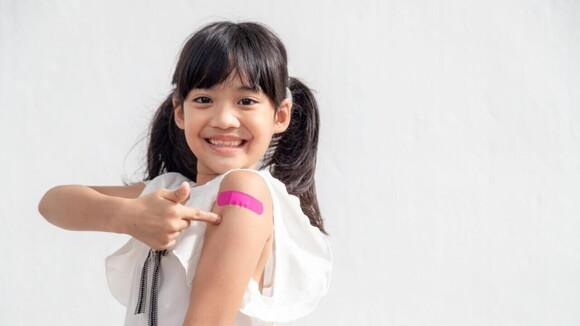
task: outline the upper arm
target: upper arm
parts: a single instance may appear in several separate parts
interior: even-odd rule
[[[224,177],[220,186],[220,191],[239,191],[250,195],[262,202],[264,210],[261,215],[242,207],[230,205],[220,206],[214,206],[213,211],[221,216],[223,221],[218,225],[208,224],[205,235],[204,244],[194,280],[192,286],[190,303],[184,325],[231,325],[238,311],[245,291],[256,267],[265,244],[272,233],[272,199],[267,186],[262,177],[251,171],[233,171]]]
[[[141,182],[125,186],[90,186],[90,188],[102,194],[110,196],[126,198],[131,199],[139,197],[145,187],[145,184]]]

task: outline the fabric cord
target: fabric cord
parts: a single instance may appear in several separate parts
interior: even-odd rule
[[[150,300],[148,324],[150,326],[158,326],[158,302],[159,282],[161,263],[161,258],[167,254],[167,250],[161,250],[159,251],[150,249],[142,269],[139,289],[138,300],[135,312],[135,314],[140,314],[145,312],[147,285],[148,271],[151,260],[153,260],[154,266],[153,268],[152,283],[150,291]]]
[[[149,250],[149,252],[145,261],[142,269],[139,289],[137,306],[136,307],[135,314],[139,314],[144,313],[146,298],[147,278],[149,261],[153,250]]]

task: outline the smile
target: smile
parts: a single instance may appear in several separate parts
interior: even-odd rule
[[[205,139],[209,144],[220,147],[240,147],[246,143],[247,141],[242,139],[236,140],[225,140],[209,139]]]

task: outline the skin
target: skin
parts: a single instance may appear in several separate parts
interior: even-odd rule
[[[206,230],[203,249],[192,285],[189,305],[184,325],[232,325],[240,306],[243,295],[251,278],[259,282],[262,276],[263,270],[267,256],[261,254],[266,251],[271,252],[273,223],[272,214],[272,202],[267,186],[262,178],[251,172],[245,171],[234,171],[226,176],[221,183],[220,191],[227,190],[243,191],[261,200],[264,205],[265,210],[263,214],[259,215],[247,209],[237,206],[231,206],[214,207],[213,211],[221,215],[223,219],[219,226],[209,225]]]
[[[183,325],[231,325],[239,309],[243,295],[250,279],[261,281],[265,263],[272,249],[272,198],[263,180],[254,173],[246,171],[235,171],[225,176],[220,186],[220,191],[229,190],[241,191],[252,195],[264,204],[264,213],[259,216],[249,210],[236,206],[213,207],[212,213],[182,205],[189,196],[189,185],[185,183],[177,190],[161,189],[145,196],[139,197],[145,186],[142,182],[127,186],[93,186],[67,185],[54,187],[44,195],[39,204],[39,212],[51,223],[64,229],[102,231],[128,234],[156,250],[166,249],[173,246],[180,231],[188,227],[191,220],[211,222],[206,229],[205,240],[196,274],[192,284],[190,304]],[[210,89],[193,89],[183,102],[174,101],[175,113],[175,124],[184,131],[188,145],[198,159],[198,178],[195,183],[201,185],[233,168],[255,168],[258,161],[264,155],[273,135],[285,131],[290,121],[292,103],[285,99],[275,111],[273,102],[262,92],[246,89],[235,73],[227,81]],[[243,142],[242,146],[233,150],[209,144],[207,138],[223,142]]]
[[[289,100],[283,100],[278,109],[274,111],[274,103],[262,92],[249,89],[244,86],[237,74],[233,73],[231,77],[222,84],[209,89],[192,89],[181,104],[176,99],[172,102],[175,108],[175,121],[178,127],[184,131],[188,145],[198,159],[197,171],[197,184],[203,184],[233,168],[243,168],[254,169],[257,163],[266,151],[274,134],[283,132],[289,124],[292,104]],[[238,141],[243,140],[244,144],[231,153],[220,152],[209,144],[208,139],[219,141]]]
[[[250,279],[261,280],[265,263],[271,250],[273,225],[272,214],[272,200],[267,186],[261,177],[249,171],[233,171],[221,181],[220,191],[232,190],[244,192],[253,196],[264,204],[264,214],[260,215],[241,207],[230,205],[212,208],[212,212],[219,214],[223,219],[219,226],[207,225],[203,249],[192,286],[189,306],[184,325],[231,325],[239,309],[243,295]],[[258,161],[265,153],[273,135],[284,131],[289,125],[291,113],[291,102],[285,99],[276,111],[272,102],[263,92],[246,89],[235,73],[227,81],[210,89],[192,89],[182,104],[174,100],[175,120],[178,127],[184,130],[188,145],[198,159],[198,183],[202,184],[233,168],[255,168]],[[209,139],[242,144],[232,150],[211,145]]]
[[[175,245],[175,240],[181,230],[189,226],[191,220],[196,220],[216,223],[220,223],[220,217],[214,213],[202,211],[194,207],[188,207],[181,204],[188,198],[190,189],[187,183],[182,184],[178,190],[161,189],[145,196],[139,197],[145,186],[142,182],[129,186],[108,186],[102,187],[74,185],[65,185],[52,188],[44,195],[39,204],[39,212],[51,223],[66,230],[85,231],[99,231],[128,234],[156,250],[166,249]]]

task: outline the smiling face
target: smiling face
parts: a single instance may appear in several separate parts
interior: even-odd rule
[[[184,131],[187,144],[198,160],[197,167],[197,185],[203,184],[214,177],[235,168],[254,168],[266,151],[274,134],[283,132],[287,127],[290,121],[291,111],[291,103],[289,99],[284,99],[276,111],[272,100],[260,90],[256,91],[244,85],[237,74],[233,73],[225,82],[206,89],[195,88],[190,91],[182,103],[174,100],[175,114],[175,121],[178,127]]]

